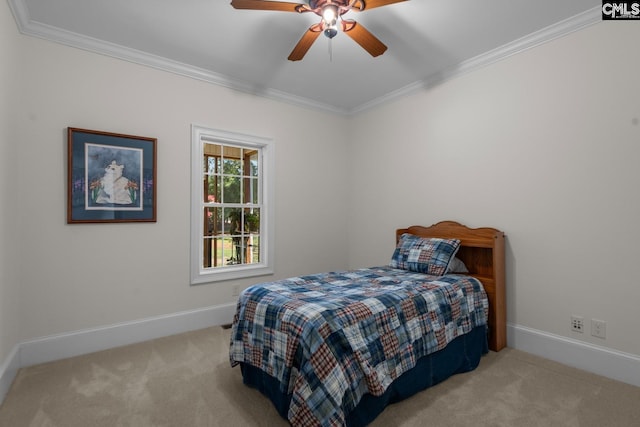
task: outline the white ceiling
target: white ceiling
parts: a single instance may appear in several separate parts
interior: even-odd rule
[[[422,88],[432,86],[454,76],[599,21],[601,2],[590,0],[411,0],[357,13],[351,11],[344,17],[355,19],[388,46],[388,51],[375,59],[348,37],[341,33],[332,40],[330,57],[329,39],[320,36],[301,62],[287,61],[288,55],[309,26],[320,21],[316,15],[268,11],[237,10],[227,0],[8,0],[19,28],[22,33],[144,64],[255,94],[343,114],[355,113]]]

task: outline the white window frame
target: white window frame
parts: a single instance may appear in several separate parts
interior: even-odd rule
[[[273,213],[274,189],[274,143],[272,139],[205,127],[193,124],[192,131],[191,158],[192,162],[191,171],[192,182],[191,191],[191,285],[273,274],[274,242],[274,217]],[[205,172],[203,169],[204,143],[213,143],[228,144],[251,149],[259,149],[259,177],[261,209],[260,220],[260,262],[253,264],[244,264],[210,268],[203,268],[204,212],[204,197],[202,179]]]

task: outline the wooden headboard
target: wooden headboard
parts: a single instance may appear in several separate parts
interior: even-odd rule
[[[459,239],[462,243],[457,255],[465,264],[470,274],[482,282],[489,299],[489,316],[488,320],[489,336],[489,348],[494,351],[499,351],[506,346],[506,310],[505,287],[505,256],[504,233],[494,228],[480,228],[472,229],[453,221],[443,221],[429,227],[415,226],[396,230],[396,243],[402,234],[407,233],[424,237],[452,238]]]

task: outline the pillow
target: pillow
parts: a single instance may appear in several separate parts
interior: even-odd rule
[[[467,273],[469,272],[466,266],[462,260],[457,257],[454,257],[451,261],[447,272],[450,273]]]
[[[446,274],[451,260],[455,257],[460,245],[460,240],[456,239],[426,238],[404,233],[401,237],[391,259],[390,267],[429,274],[439,276]]]

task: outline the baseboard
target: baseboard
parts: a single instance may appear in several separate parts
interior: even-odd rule
[[[96,328],[45,337],[21,343],[19,355],[20,361],[20,367],[28,366],[80,355],[145,341],[157,338],[228,323],[232,322],[236,304],[228,304],[181,312]]]
[[[235,303],[228,304],[187,311],[95,328],[44,337],[20,343],[12,351],[0,368],[0,405],[3,400],[20,368],[61,359],[77,356],[107,349],[214,326],[231,323],[236,307]]]
[[[15,347],[0,368],[0,404],[2,402],[20,368],[33,365],[94,352],[162,337],[218,325],[230,323],[235,311],[235,303],[176,313],[107,326],[45,337],[21,343]],[[621,352],[541,331],[513,324],[507,324],[507,342],[510,347],[570,366],[640,387],[640,356]]]
[[[622,352],[546,332],[508,323],[507,328],[507,342],[509,347],[513,348],[599,375],[640,387],[640,356]]]
[[[0,365],[0,405],[1,405],[14,380],[17,373],[20,367],[19,360],[19,347],[17,344],[12,350],[3,364]]]

